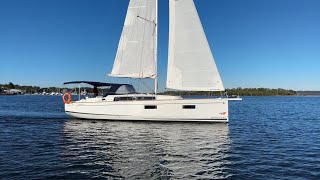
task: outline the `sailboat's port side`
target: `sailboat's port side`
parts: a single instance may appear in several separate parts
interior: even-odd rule
[[[90,98],[70,103],[65,105],[65,109],[66,113],[74,117],[84,119],[105,119],[112,120],[110,119],[119,120],[147,120],[170,121],[203,121],[224,122],[228,122],[228,99],[216,98],[218,99],[184,99],[179,96],[148,95],[139,95],[139,97],[149,97],[153,96],[156,100],[138,101],[140,100],[130,101],[115,101],[115,99],[126,96],[128,98],[136,96],[137,95],[110,95],[105,97]],[[106,99],[103,101],[100,99]]]
[[[158,85],[158,71],[157,67],[158,59],[158,0],[150,0],[146,1],[136,0],[130,0],[126,18],[120,39],[113,67],[109,76],[121,78],[150,79],[154,79],[154,83],[155,87],[152,94],[141,94],[137,93],[132,85],[128,84],[118,84],[94,82],[82,81],[77,81],[77,83],[85,83],[94,86],[93,91],[95,97],[83,99],[78,101],[65,104],[65,111],[70,115],[77,118],[88,119],[123,120],[177,121],[228,122],[229,117],[228,106],[228,99],[221,98],[209,99],[184,99],[179,96],[173,96],[157,95]],[[166,88],[183,91],[202,91],[209,92],[218,91],[223,92],[225,89],[205,34],[197,11],[193,0],[187,0],[181,1],[173,0],[169,0],[169,35],[167,77]],[[107,93],[98,94],[97,87],[108,86]],[[67,84],[76,83],[74,82],[68,82]],[[145,13],[142,17],[141,12]]]

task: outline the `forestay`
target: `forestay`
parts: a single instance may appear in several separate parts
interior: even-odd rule
[[[110,76],[118,77],[139,78],[156,78],[156,68],[157,60],[156,55],[157,45],[156,41],[157,31],[157,14],[156,10],[157,0],[130,0],[125,21],[116,56],[112,71]]]
[[[167,77],[167,88],[190,91],[224,91],[224,87],[216,65],[198,14],[193,0],[170,0],[170,13],[169,46],[168,68]]]

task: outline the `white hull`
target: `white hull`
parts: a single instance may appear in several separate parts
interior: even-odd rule
[[[150,121],[182,121],[186,122],[188,121],[193,122],[197,121],[202,122],[228,122],[228,99],[171,99],[159,98],[160,96],[157,96],[157,100],[133,101],[110,101],[99,98],[94,98],[78,101],[65,105],[65,110],[67,114],[75,118],[88,119],[111,120]],[[147,109],[151,107],[157,109]],[[163,97],[171,97],[169,96],[162,96]]]

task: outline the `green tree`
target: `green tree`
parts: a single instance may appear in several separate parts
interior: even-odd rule
[[[10,89],[15,89],[15,87],[13,83],[11,82],[9,82],[8,87]]]

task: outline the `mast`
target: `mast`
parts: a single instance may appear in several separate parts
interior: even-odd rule
[[[155,95],[157,94],[158,84],[158,68],[157,70],[158,62],[158,52],[157,54],[158,46],[158,0],[156,0],[156,10],[155,27],[155,47],[154,51],[155,61],[155,82],[154,80],[155,86],[155,90],[154,88]]]

